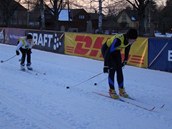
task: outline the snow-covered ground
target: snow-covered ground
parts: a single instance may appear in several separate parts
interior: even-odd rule
[[[35,72],[27,73],[19,70],[19,59],[21,55],[10,60],[8,62],[0,63],[0,129],[172,129],[172,74],[164,72],[156,71],[128,66],[124,67],[125,85],[126,89],[129,94],[138,101],[139,101],[148,105],[154,105],[158,107],[152,112],[144,110],[132,105],[100,96],[94,93],[95,91],[101,93],[108,94],[107,76],[106,74],[102,74],[84,83],[77,85],[78,84],[97,74],[102,72],[103,62],[85,58],[71,56],[52,53],[36,50],[32,50],[32,65],[36,72],[37,70],[39,75],[35,75]],[[4,45],[0,44],[0,60],[4,60],[14,55],[15,55],[15,46]],[[163,109],[158,108],[161,104],[166,104]],[[66,89],[67,85],[71,88]],[[44,71],[47,75],[43,75]],[[97,86],[93,84],[97,82]]]

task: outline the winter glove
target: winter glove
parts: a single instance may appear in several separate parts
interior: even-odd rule
[[[104,73],[108,73],[109,71],[109,67],[108,66],[104,66],[103,71]]]
[[[20,54],[19,51],[16,50],[16,55],[19,55]]]
[[[122,67],[124,67],[127,63],[127,61],[125,59],[122,63]]]

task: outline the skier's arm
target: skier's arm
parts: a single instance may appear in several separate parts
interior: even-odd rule
[[[132,45],[130,45],[126,47],[125,50],[125,54],[124,61],[126,61],[127,63],[129,54],[131,46]]]
[[[23,45],[22,41],[20,41],[17,46],[16,51],[20,51],[19,50]]]
[[[106,54],[108,50],[107,51],[108,47],[106,43],[105,43],[102,45],[101,52],[104,59],[104,66],[108,66],[105,62],[105,60]]]

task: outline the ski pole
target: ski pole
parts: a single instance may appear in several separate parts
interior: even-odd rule
[[[72,87],[77,86],[90,80],[104,73],[102,72],[100,73],[99,73],[85,80],[74,85],[71,86],[74,86]],[[69,86],[68,86],[65,88],[69,89]]]
[[[5,60],[1,60],[1,63],[7,62],[8,61],[15,57],[16,55],[13,56]]]

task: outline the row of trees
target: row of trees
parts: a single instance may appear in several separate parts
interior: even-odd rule
[[[166,1],[166,5],[165,7],[159,6],[161,7],[158,7],[156,1],[150,0],[134,0],[135,2],[136,3],[132,3],[130,0],[126,0],[133,8],[137,10],[139,23],[139,30],[141,35],[145,34],[144,33],[144,26],[145,16],[150,17],[150,24],[153,24],[153,27],[158,30],[162,32],[163,33],[168,32],[172,32],[172,0],[168,0]],[[148,13],[148,15],[146,15],[146,10]]]
[[[41,29],[44,29],[45,27],[45,17],[44,15],[45,13],[44,14],[45,4],[48,9],[53,15],[54,16],[53,19],[55,21],[54,26],[55,24],[55,28],[58,28],[56,22],[57,20],[58,22],[58,17],[60,13],[60,11],[64,8],[65,8],[68,3],[66,0],[25,0],[20,4],[24,4],[28,5],[28,11],[31,11],[36,5],[40,5],[40,11],[41,21],[40,19],[41,23],[40,22],[41,26]]]
[[[139,27],[138,29],[141,36],[145,34],[145,30],[144,25],[146,24],[145,21],[149,22],[151,29],[154,29],[162,32],[163,33],[167,32],[171,32],[172,26],[172,0],[167,0],[166,2],[161,0],[101,0],[102,1],[103,9],[104,14],[108,14],[108,16],[113,17],[115,18],[121,10],[126,9],[124,8],[129,7],[136,11],[138,15]],[[85,3],[87,2],[87,6],[81,5],[79,3],[75,6],[80,8],[81,6],[88,10],[93,10],[98,11],[98,6],[95,6],[95,3],[97,3],[97,5],[100,0],[86,0]],[[89,5],[90,3],[90,6],[88,6]]]
[[[103,4],[103,9],[104,13],[110,16],[116,16],[120,10],[121,10],[128,6],[132,7],[136,11],[138,15],[139,25],[139,32],[142,36],[145,32],[144,26],[145,18],[149,17],[150,23],[155,25],[156,30],[163,32],[170,32],[172,27],[172,0],[167,0],[166,5],[167,6],[157,6],[157,1],[159,0],[118,0],[114,1],[110,0],[101,0]],[[58,21],[58,17],[61,10],[61,9],[66,8],[75,7],[88,9],[98,11],[99,6],[98,1],[101,1],[99,0],[90,0],[88,4],[90,4],[85,6],[80,4],[81,3],[74,0],[16,0],[15,1],[25,5],[29,12],[32,8],[33,9],[36,4],[40,4],[41,6],[40,10],[41,18],[41,28],[45,28],[45,23],[44,10],[45,4],[49,5],[47,6],[54,16],[54,21],[56,22]],[[2,12],[3,12],[4,17],[4,21],[8,27],[10,19],[14,14],[14,13],[17,8],[17,6],[11,2],[15,0],[1,0],[0,1],[0,7]],[[146,15],[146,10],[149,14],[150,15]],[[113,9],[115,11],[112,11],[112,7]],[[97,6],[94,5],[97,3]]]
[[[158,18],[158,29],[163,33],[168,32],[172,32],[172,0],[167,0],[166,5],[162,10],[158,11],[158,15],[159,13]]]

